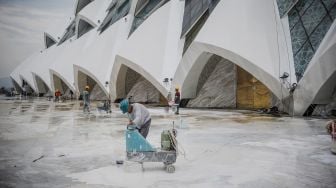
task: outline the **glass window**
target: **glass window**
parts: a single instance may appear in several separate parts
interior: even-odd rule
[[[292,43],[293,54],[296,54],[302,46],[307,40],[308,37],[307,36],[301,22],[298,22],[295,26],[291,31]]]
[[[318,49],[324,37],[328,31],[332,23],[335,18],[336,4],[336,0],[299,0],[292,10],[288,14],[289,24],[291,36],[292,44],[292,48],[294,56],[295,68],[297,75],[298,81],[303,75],[305,70],[308,65],[314,54]]]
[[[320,1],[318,0],[319,1],[314,1],[314,2],[305,12],[302,16],[302,19],[301,17],[304,26],[308,34],[308,35],[312,33],[314,28],[321,22],[324,16],[326,16],[326,12],[327,13],[324,7]]]
[[[299,18],[300,20],[299,15],[296,9],[292,9],[288,14],[289,20],[289,28],[292,29],[299,20]]]
[[[335,20],[336,16],[336,3],[332,8],[329,13],[332,19]]]
[[[334,4],[335,6],[336,1],[334,0],[322,0],[323,4],[326,6],[327,10],[330,10],[333,6]]]
[[[298,0],[277,0],[278,7],[279,11],[280,17],[282,17],[288,12],[289,12],[292,7],[296,4]]]
[[[314,54],[314,52],[309,43],[310,42],[306,42],[301,50],[296,54],[294,58],[295,66],[296,76],[297,74],[297,79],[300,80],[304,73],[308,65]]]
[[[318,0],[300,0],[295,6],[301,16],[304,14],[304,13],[313,2],[314,1],[320,1]]]
[[[318,48],[325,35],[328,31],[332,23],[332,20],[328,17],[330,16],[325,16],[325,18],[323,20],[312,34],[310,37],[310,40],[314,50],[316,51]]]

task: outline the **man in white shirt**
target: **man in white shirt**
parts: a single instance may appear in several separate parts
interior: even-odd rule
[[[132,104],[130,105],[128,100],[124,99],[126,100],[121,101],[120,104],[120,108],[124,114],[127,113],[128,113],[129,121],[129,125],[135,125],[138,130],[143,137],[146,138],[148,134],[150,125],[151,123],[151,117],[149,113],[149,112],[144,105],[137,103]]]

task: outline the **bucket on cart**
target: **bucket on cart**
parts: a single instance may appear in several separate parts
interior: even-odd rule
[[[138,130],[134,127],[129,126],[125,134],[126,140],[126,156],[127,160],[141,163],[146,162],[162,162],[164,165],[167,172],[172,173],[175,171],[175,167],[172,165],[176,162],[177,154],[177,147],[176,140],[174,132],[176,133],[176,131],[170,130],[166,130],[162,132],[161,137],[161,148],[155,148],[140,134]]]

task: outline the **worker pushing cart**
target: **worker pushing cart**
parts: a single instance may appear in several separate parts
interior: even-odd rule
[[[146,140],[151,122],[151,117],[148,110],[144,106],[140,104],[136,103],[130,105],[127,99],[120,102],[120,108],[123,114],[127,113],[129,118],[129,123],[125,134],[126,142],[126,159],[130,161],[138,162],[142,164],[145,162],[163,162],[167,172],[172,173],[175,171],[175,167],[172,164],[176,162],[177,154],[177,148],[176,131],[175,129],[169,130],[164,130],[161,134],[161,148],[155,148]]]
[[[129,105],[129,101],[126,99],[120,102],[120,109],[122,110],[123,114],[128,113],[129,123],[128,125],[135,125],[135,128],[139,130],[140,134],[145,138],[147,137],[149,130],[151,122],[151,117],[149,112],[144,105],[138,103],[130,104]]]

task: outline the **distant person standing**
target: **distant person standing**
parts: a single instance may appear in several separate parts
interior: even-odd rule
[[[25,98],[27,94],[25,84],[22,88],[22,94]]]
[[[180,94],[179,89],[177,86],[175,89],[175,95],[174,102],[176,106],[176,110],[175,114],[177,114],[178,116],[179,112],[179,108],[180,100]]]
[[[70,90],[70,98],[72,101],[73,97],[73,92],[74,91]]]
[[[89,86],[86,86],[84,91],[83,92],[83,104],[84,102],[83,107],[83,111],[85,114],[86,110],[88,112],[90,112],[89,105],[90,107],[90,99]]]
[[[61,92],[57,89],[56,88],[55,97],[55,103],[57,101],[58,103],[61,95]]]

